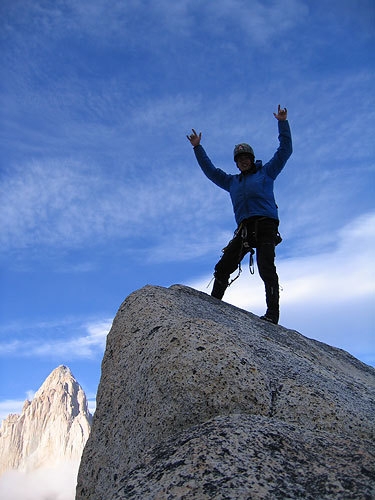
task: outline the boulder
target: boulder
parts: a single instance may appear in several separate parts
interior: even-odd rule
[[[77,500],[117,500],[130,498],[155,499],[239,499],[246,498],[269,499],[372,498],[375,494],[374,438],[375,432],[375,371],[346,352],[305,337],[298,332],[264,322],[254,315],[185,286],[175,285],[169,288],[147,286],[131,294],[120,307],[108,336],[92,429],[83,454],[77,484]]]

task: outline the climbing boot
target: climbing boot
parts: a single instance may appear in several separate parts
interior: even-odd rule
[[[225,291],[228,285],[229,284],[225,284],[216,278],[215,279],[213,287],[211,294],[211,296],[216,298],[220,300],[223,298]]]
[[[279,318],[279,288],[278,283],[275,283],[275,286],[270,286],[266,285],[265,290],[266,288],[266,298],[267,310],[264,316],[260,318],[274,324],[278,324]]]
[[[267,321],[274,324],[278,324],[279,318],[279,313],[278,311],[274,311],[267,309],[267,313],[266,311],[265,315],[261,316],[260,319]]]

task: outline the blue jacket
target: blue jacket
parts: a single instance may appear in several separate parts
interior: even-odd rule
[[[288,121],[278,121],[279,137],[279,147],[271,160],[264,165],[260,160],[256,161],[256,173],[240,174],[235,175],[229,174],[214,166],[201,145],[196,146],[194,150],[198,163],[205,174],[210,180],[223,189],[229,192],[231,197],[236,221],[238,225],[245,219],[254,216],[264,216],[278,220],[278,209],[275,200],[273,190],[274,181],[281,171],[292,153],[292,140]]]

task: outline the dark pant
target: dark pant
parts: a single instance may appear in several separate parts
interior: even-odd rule
[[[262,217],[253,217],[243,222],[238,229],[234,237],[223,251],[223,255],[215,267],[215,279],[213,289],[211,295],[219,299],[222,298],[229,283],[230,274],[236,270],[244,257],[252,248],[256,248],[256,257],[259,274],[265,285],[267,309],[268,313],[278,314],[279,310],[279,284],[275,264],[275,247],[278,242],[278,221],[274,219]]]

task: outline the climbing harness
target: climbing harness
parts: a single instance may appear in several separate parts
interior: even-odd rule
[[[233,236],[226,247],[222,249],[222,256],[236,238],[241,237],[241,243],[238,255],[238,270],[237,275],[228,282],[228,287],[235,281],[238,279],[242,271],[241,261],[244,254],[244,249],[246,249],[245,255],[249,252],[249,271],[252,276],[255,272],[254,261],[255,248],[257,247],[259,223],[268,218],[266,217],[259,217],[251,220],[251,232],[249,233],[250,220],[246,219],[240,223]],[[279,232],[277,231],[274,243],[276,247],[282,240]],[[215,278],[216,278],[214,275],[207,286],[207,289]]]
[[[230,245],[234,238],[240,236],[241,240],[241,244],[238,256],[238,272],[236,276],[228,282],[228,287],[235,281],[237,280],[242,272],[241,260],[244,248],[250,253],[249,262],[249,270],[251,275],[253,275],[255,271],[254,266],[254,257],[255,250],[251,247],[249,243],[248,233],[248,229],[246,221],[241,222],[234,234],[234,237],[222,251],[224,253],[226,249]],[[256,220],[255,224],[254,231],[251,235],[251,241],[256,244],[256,240],[258,225]]]

